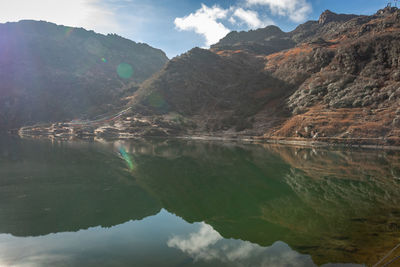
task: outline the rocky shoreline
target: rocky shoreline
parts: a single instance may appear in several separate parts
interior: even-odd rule
[[[46,125],[23,127],[10,133],[19,135],[22,138],[46,138],[64,140],[124,140],[146,138],[171,138],[210,141],[248,142],[255,143],[268,143],[312,147],[320,147],[335,146],[351,148],[386,149],[387,150],[400,150],[400,137],[386,138],[355,138],[323,137],[306,138],[300,137],[270,137],[250,135],[246,135],[238,133],[218,133],[214,134],[192,131],[189,133],[183,130],[179,131],[179,127],[175,126],[175,133],[171,128],[171,124],[166,124],[162,127],[153,124],[149,121],[144,119],[130,119],[136,127],[121,128],[121,122],[118,122],[113,125],[104,125],[98,128],[91,126],[82,126],[78,127],[65,123],[56,123]]]

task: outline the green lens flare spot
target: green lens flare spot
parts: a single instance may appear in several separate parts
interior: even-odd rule
[[[152,94],[148,96],[148,103],[153,107],[157,108],[161,108],[167,105],[163,97],[158,93],[152,93]]]
[[[105,63],[107,63],[107,60],[105,58],[101,58],[101,61]]]
[[[124,79],[129,79],[133,74],[133,69],[131,65],[126,63],[120,63],[117,68],[117,72],[119,76],[120,77]]]
[[[119,150],[120,154],[125,161],[129,169],[129,170],[133,171],[134,169],[134,163],[131,157],[130,156],[123,147],[119,147],[121,148]]]

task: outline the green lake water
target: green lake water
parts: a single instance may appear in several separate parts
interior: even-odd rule
[[[373,266],[400,242],[400,152],[392,151],[327,148],[307,148],[288,146],[177,140],[145,140],[105,142],[62,141],[21,139],[14,137],[0,137],[0,266],[360,266]],[[387,261],[400,255],[400,249],[388,257]]]

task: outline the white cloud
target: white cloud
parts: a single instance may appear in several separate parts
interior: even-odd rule
[[[230,29],[225,26],[228,22],[232,25],[247,25],[247,29],[255,29],[264,27],[270,25],[275,25],[273,20],[264,16],[260,16],[257,10],[257,6],[268,6],[273,16],[284,16],[295,22],[303,22],[312,11],[312,5],[306,0],[245,0],[243,4],[230,6],[229,8],[225,9],[215,5],[211,7],[202,4],[201,8],[194,12],[184,17],[176,18],[174,22],[177,29],[183,31],[193,31],[205,37],[206,47],[216,43],[230,32]]]
[[[111,9],[102,5],[101,0],[32,0],[0,0],[0,22],[11,22],[25,19],[42,20],[73,27],[81,27],[94,30],[101,33],[105,33],[118,32],[120,28]]]
[[[228,21],[232,24],[236,24],[237,22],[234,17],[230,17]]]
[[[182,18],[176,18],[174,22],[176,26],[179,30],[188,31],[193,31],[204,36],[206,40],[206,45],[209,46],[217,42],[222,38],[228,34],[231,31],[220,22],[217,20],[225,19],[227,16],[229,10],[223,9],[217,6],[208,7],[202,3],[202,7],[195,12],[188,15]]]
[[[240,19],[246,23],[250,28],[259,28],[274,24],[272,20],[266,20],[262,21],[259,17],[257,12],[255,11],[249,10],[245,10],[242,8],[237,8],[232,15]]]
[[[301,22],[307,19],[307,16],[311,13],[312,9],[312,5],[305,0],[245,0],[249,6],[256,5],[264,5],[268,6],[273,14],[276,14],[281,16],[285,16],[289,17],[292,21],[297,22]]]

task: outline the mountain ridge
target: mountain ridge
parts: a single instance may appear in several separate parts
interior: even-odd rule
[[[85,116],[89,117],[106,112],[113,106],[122,105],[125,101],[121,99],[126,94],[130,94],[135,90],[136,86],[159,70],[168,60],[165,53],[146,44],[137,43],[114,34],[104,35],[83,29],[64,26],[42,21],[22,20],[23,21],[0,24],[0,75],[2,83],[0,90],[0,129],[18,127],[28,124],[43,122],[66,120]]]
[[[317,21],[310,21],[300,25],[293,31],[285,33],[275,26],[247,32],[232,32],[208,50],[195,48],[169,61],[160,72],[144,82],[131,98],[132,112],[117,121],[116,125],[104,125],[94,132],[101,132],[105,129],[112,129],[114,137],[155,136],[208,136],[230,138],[252,137],[257,139],[346,142],[353,144],[373,144],[400,145],[400,111],[397,105],[400,93],[400,73],[395,72],[399,65],[400,48],[397,35],[400,31],[400,11],[396,8],[387,7],[370,16],[338,14],[326,10]],[[132,120],[146,120],[149,127],[136,127]]]

